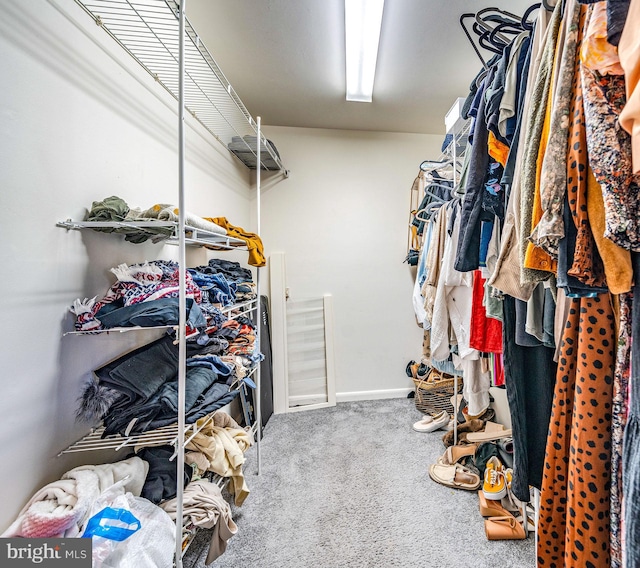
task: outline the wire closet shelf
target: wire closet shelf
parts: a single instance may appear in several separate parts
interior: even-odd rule
[[[139,434],[122,435],[116,434],[111,436],[103,437],[105,426],[95,427],[87,434],[59,452],[58,456],[66,454],[110,449],[116,451],[129,447],[143,447],[150,446],[171,445],[177,448],[172,458],[177,455],[178,441],[178,424],[173,424]],[[199,425],[194,423],[185,425],[183,446],[189,443],[212,419],[214,412],[205,420],[200,421]],[[243,379],[230,386],[230,391],[242,387]],[[257,422],[250,427],[251,434],[255,434],[257,427]],[[248,373],[246,378],[250,378],[255,373],[256,367]]]
[[[57,226],[71,230],[92,229],[96,230],[105,229],[122,230],[129,229],[148,234],[150,238],[156,237],[161,242],[174,245],[179,245],[178,223],[171,221],[159,221],[155,220],[143,221],[75,221],[71,219],[58,222]],[[223,250],[242,249],[247,251],[246,242],[240,239],[223,234],[216,233],[186,224],[185,229],[185,244],[195,246],[208,246]],[[156,229],[170,229],[173,233],[166,237],[160,236]]]
[[[128,53],[161,85],[177,100],[179,100],[179,4],[173,0],[75,0],[79,5]],[[248,155],[255,164],[257,160],[257,143],[258,129],[256,123],[190,23],[185,20],[185,108],[197,120],[222,144],[236,154]],[[287,173],[278,154],[260,132],[260,161],[262,169]]]
[[[134,331],[159,330],[178,330],[178,325],[157,325],[155,326],[121,326],[97,329],[69,331],[63,333],[64,336],[97,335],[115,333],[124,333]],[[250,300],[234,304],[221,308],[219,311],[229,319],[233,319],[241,316],[245,316],[257,310],[257,306],[258,300],[255,298]],[[189,335],[187,335],[187,339],[198,336],[200,332],[196,331]],[[205,329],[205,333],[215,330],[215,326],[210,326]]]

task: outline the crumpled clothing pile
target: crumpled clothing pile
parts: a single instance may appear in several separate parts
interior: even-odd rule
[[[231,416],[218,411],[207,424],[208,417],[197,423],[198,427],[203,426],[200,431],[186,446],[185,463],[194,463],[201,472],[211,471],[221,476],[230,478],[228,487],[230,492],[234,495],[234,501],[237,506],[242,505],[249,493],[242,470],[242,466],[245,462],[244,452],[253,444],[252,436],[234,421]]]

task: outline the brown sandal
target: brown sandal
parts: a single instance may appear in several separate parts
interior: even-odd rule
[[[462,458],[475,455],[477,445],[475,444],[463,445],[465,446],[457,445],[448,447],[443,455],[437,459],[437,463],[443,465],[451,465],[459,462]]]
[[[512,514],[501,504],[501,501],[487,499],[481,489],[478,493],[480,513],[484,517],[495,517],[508,516]]]
[[[525,529],[517,519],[512,515],[506,515],[502,516],[498,516],[485,519],[485,532],[488,540],[524,540],[526,537]]]

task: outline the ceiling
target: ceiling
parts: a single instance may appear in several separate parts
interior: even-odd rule
[[[372,103],[347,102],[345,98],[344,27],[343,0],[187,0],[187,17],[252,115],[262,117],[263,123],[269,125],[439,134],[444,132],[444,116],[457,98],[467,96],[469,85],[480,69],[481,63],[460,26],[459,17],[466,12],[475,12],[487,6],[495,6],[520,15],[534,2],[528,0],[500,0],[491,3],[471,0],[386,0],[385,4]]]

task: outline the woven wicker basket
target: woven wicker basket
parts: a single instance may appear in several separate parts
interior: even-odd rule
[[[429,373],[423,379],[413,379],[416,388],[414,401],[417,409],[424,414],[437,414],[444,410],[453,416],[454,410],[450,399],[454,396],[455,376],[438,371],[434,369],[430,369]],[[461,393],[463,389],[463,379],[460,375],[458,378],[458,393]]]

